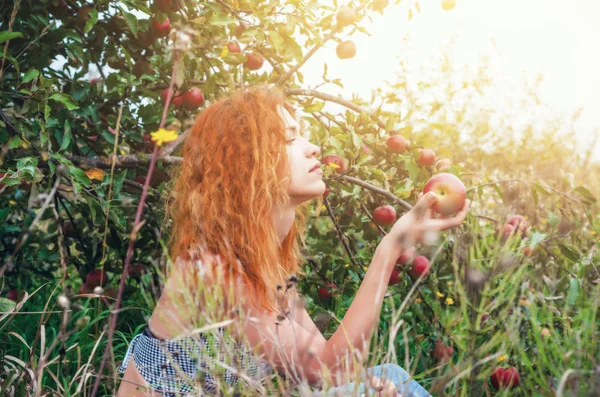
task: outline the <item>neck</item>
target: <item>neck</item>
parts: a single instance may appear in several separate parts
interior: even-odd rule
[[[272,219],[278,238],[280,244],[282,244],[289,232],[294,223],[295,219],[295,214],[296,206],[291,204],[286,206],[281,210],[272,210]]]

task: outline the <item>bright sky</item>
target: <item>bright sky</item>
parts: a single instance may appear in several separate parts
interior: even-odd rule
[[[539,98],[559,112],[570,112],[583,105],[582,117],[577,125],[578,146],[585,150],[590,147],[594,134],[600,134],[600,52],[597,47],[600,36],[600,0],[457,0],[457,8],[445,12],[441,7],[441,0],[420,0],[421,14],[415,14],[410,22],[407,17],[408,9],[415,0],[404,0],[398,5],[390,4],[382,16],[374,14],[373,23],[366,26],[372,37],[357,32],[352,37],[357,46],[357,56],[350,60],[339,60],[335,55],[335,42],[320,50],[301,70],[305,77],[305,86],[320,83],[324,62],[328,63],[329,77],[341,77],[345,87],[342,91],[329,84],[323,91],[351,98],[353,92],[364,98],[370,98],[372,88],[385,86],[384,80],[394,81],[394,73],[398,71],[397,62],[399,55],[416,68],[434,61],[442,48],[451,38],[455,39],[453,55],[456,64],[479,63],[480,56],[493,53],[490,39],[495,39],[496,47],[493,66],[506,95],[510,95],[523,86],[523,75],[532,80],[540,72],[544,77]],[[593,159],[600,161],[600,141],[594,149]]]

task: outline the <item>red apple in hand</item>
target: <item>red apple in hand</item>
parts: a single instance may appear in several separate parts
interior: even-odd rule
[[[182,96],[182,104],[185,109],[190,110],[195,110],[199,108],[204,102],[204,97],[201,89],[197,88],[192,88],[186,92]]]
[[[397,284],[401,281],[402,277],[401,278],[402,274],[401,270],[394,268],[391,273],[390,278],[388,282],[388,286],[391,286]]]
[[[503,238],[507,238],[514,234],[515,232],[515,227],[509,224],[504,224],[502,228],[502,230]]]
[[[420,149],[419,154],[419,158],[417,159],[417,163],[420,167],[431,166],[435,163],[436,157],[435,153],[433,150],[429,149]]]
[[[416,256],[413,261],[413,265],[410,271],[411,276],[415,279],[417,279],[422,276],[425,277],[429,274],[430,270],[430,262],[426,257],[422,256]]]
[[[327,300],[332,298],[334,291],[338,289],[338,288],[335,284],[331,282],[327,282],[324,286],[320,286],[318,289],[318,295],[321,300]]]
[[[466,188],[460,179],[454,175],[449,173],[441,173],[432,177],[424,186],[423,194],[433,191],[436,195],[437,199],[431,207],[433,211],[442,215],[445,216],[453,214],[460,210],[464,206],[466,199]]]
[[[415,247],[411,247],[402,252],[402,253],[396,262],[400,265],[407,265],[411,263],[412,263],[416,253],[416,249]]]
[[[392,225],[396,220],[396,211],[394,207],[390,205],[385,205],[376,208],[373,212],[372,216],[375,223],[383,226],[386,225]]]
[[[102,287],[107,284],[108,280],[108,276],[106,272],[100,269],[94,269],[87,274],[86,279],[86,284],[93,289],[97,286],[101,286]]]
[[[400,153],[405,151],[410,148],[410,144],[403,136],[399,135],[392,135],[386,140],[386,144],[389,151],[395,153]]]
[[[340,174],[344,173],[346,169],[345,167],[345,163],[342,158],[338,155],[334,154],[323,157],[322,163],[326,166],[329,166],[330,162],[336,165],[335,170],[336,173]]]

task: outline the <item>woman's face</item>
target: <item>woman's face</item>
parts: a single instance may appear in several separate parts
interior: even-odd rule
[[[291,183],[288,190],[290,198],[291,204],[297,205],[303,202],[308,201],[323,194],[326,188],[326,186],[322,179],[323,175],[322,168],[318,159],[320,152],[320,148],[307,140],[303,135],[298,122],[283,106],[279,106],[278,111],[282,118],[286,129],[286,137],[287,141],[286,145],[291,175]]]

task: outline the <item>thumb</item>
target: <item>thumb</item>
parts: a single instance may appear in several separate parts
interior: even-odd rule
[[[437,199],[437,195],[432,191],[429,192],[423,196],[421,198],[415,205],[413,209],[420,213],[424,213],[426,210],[430,208]]]

